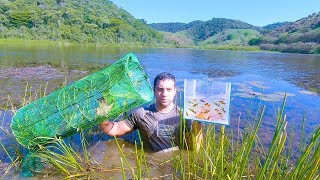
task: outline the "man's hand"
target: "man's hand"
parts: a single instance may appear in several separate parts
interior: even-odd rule
[[[101,129],[105,134],[110,135],[110,131],[114,126],[114,122],[109,121],[105,121],[101,123],[100,126]]]

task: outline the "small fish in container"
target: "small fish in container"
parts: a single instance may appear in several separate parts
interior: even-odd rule
[[[230,105],[231,83],[229,82],[223,82],[202,80],[188,79],[184,79],[184,118],[189,119],[196,120],[209,123],[216,123],[220,124],[229,125],[229,109]]]

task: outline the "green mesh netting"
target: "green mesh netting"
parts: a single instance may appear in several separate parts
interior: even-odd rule
[[[140,106],[153,100],[153,92],[147,76],[135,55],[130,53],[110,66],[71,84],[27,105],[16,112],[11,123],[12,130],[17,140],[25,147],[30,148],[40,144],[45,145],[50,138],[58,137],[66,137],[71,135],[80,130],[89,128],[100,123],[104,120],[117,118],[122,113]],[[103,114],[97,112],[98,108]]]

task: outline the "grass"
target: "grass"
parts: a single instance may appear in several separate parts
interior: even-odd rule
[[[234,50],[251,51],[261,51],[261,49],[257,46],[252,46],[236,45],[203,45],[198,47],[201,49],[205,49],[220,50]]]
[[[74,42],[62,41],[39,40],[17,39],[8,39],[0,38],[0,45],[4,45],[25,46],[30,46],[32,47],[36,45],[47,46],[59,46],[57,47],[63,46],[67,47],[68,46],[82,46],[91,47],[100,46],[115,47],[119,48],[124,47],[129,48],[127,47],[138,48],[148,47],[161,48],[185,48],[202,49],[223,50],[233,50],[254,51],[261,51],[261,49],[257,46],[232,45],[201,45],[197,46],[193,45],[183,45],[179,46],[170,44],[147,44],[149,45],[139,43],[115,44],[102,44],[90,43],[82,44]]]
[[[80,46],[91,47],[100,46],[119,47],[117,48],[126,47],[130,47],[134,48],[141,47],[165,47],[172,46],[168,45],[150,44],[137,43],[131,42],[133,43],[106,43],[102,44],[96,43],[84,43],[72,42],[65,40],[66,41],[61,40],[57,41],[47,40],[41,40],[21,39],[10,39],[0,38],[0,45],[8,45],[8,44],[17,46],[21,45],[22,46],[32,46],[36,45],[47,46],[66,46],[64,47],[71,46]]]
[[[150,157],[144,150],[142,141],[141,146],[135,145],[131,152],[127,152],[116,137],[115,140],[119,153],[120,167],[114,167],[107,169],[100,163],[95,160],[89,149],[89,143],[86,137],[95,131],[87,131],[81,132],[80,148],[77,149],[74,145],[58,138],[49,139],[51,143],[46,146],[40,146],[35,150],[33,150],[32,157],[40,159],[41,164],[44,164],[44,169],[32,172],[43,177],[49,177],[71,179],[79,178],[92,179],[98,179],[112,176],[116,174],[121,175],[123,179],[132,178],[132,179],[155,178],[190,179],[319,179],[320,155],[319,138],[320,140],[320,126],[317,127],[309,140],[302,134],[299,149],[300,154],[297,159],[292,157],[292,133],[288,135],[286,115],[284,111],[286,102],[285,96],[282,106],[278,109],[277,124],[270,147],[263,147],[258,132],[264,116],[265,107],[261,106],[257,116],[255,116],[252,124],[248,123],[243,131],[239,129],[231,129],[230,127],[219,125],[204,125],[204,139],[199,151],[188,150],[190,149],[185,139],[183,146],[187,149],[174,152],[171,157],[162,162],[157,164],[158,169],[155,169],[149,161]],[[9,137],[11,142],[7,146],[1,140],[0,147],[8,157],[11,163],[4,170],[1,179],[9,178],[21,172],[22,168],[21,164],[26,151],[16,142],[12,134],[1,126],[1,130]],[[20,103],[25,104],[33,100],[30,96],[36,96],[39,98],[46,94],[39,91],[35,94],[28,91],[29,87],[27,85],[25,94]],[[152,173],[165,167],[173,169],[160,177]],[[129,159],[133,156],[135,160],[135,165]],[[249,109],[249,117],[253,114]],[[8,102],[8,109],[10,109],[10,102]],[[237,124],[240,124],[240,116]],[[14,152],[8,150],[13,148]],[[46,91],[45,88],[41,91]]]

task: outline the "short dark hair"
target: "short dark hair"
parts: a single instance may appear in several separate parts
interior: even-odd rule
[[[176,86],[176,80],[175,76],[174,76],[171,74],[167,72],[163,72],[159,74],[155,77],[154,82],[154,89],[158,81],[163,80],[168,80],[166,79],[171,80],[174,82],[174,86]]]

